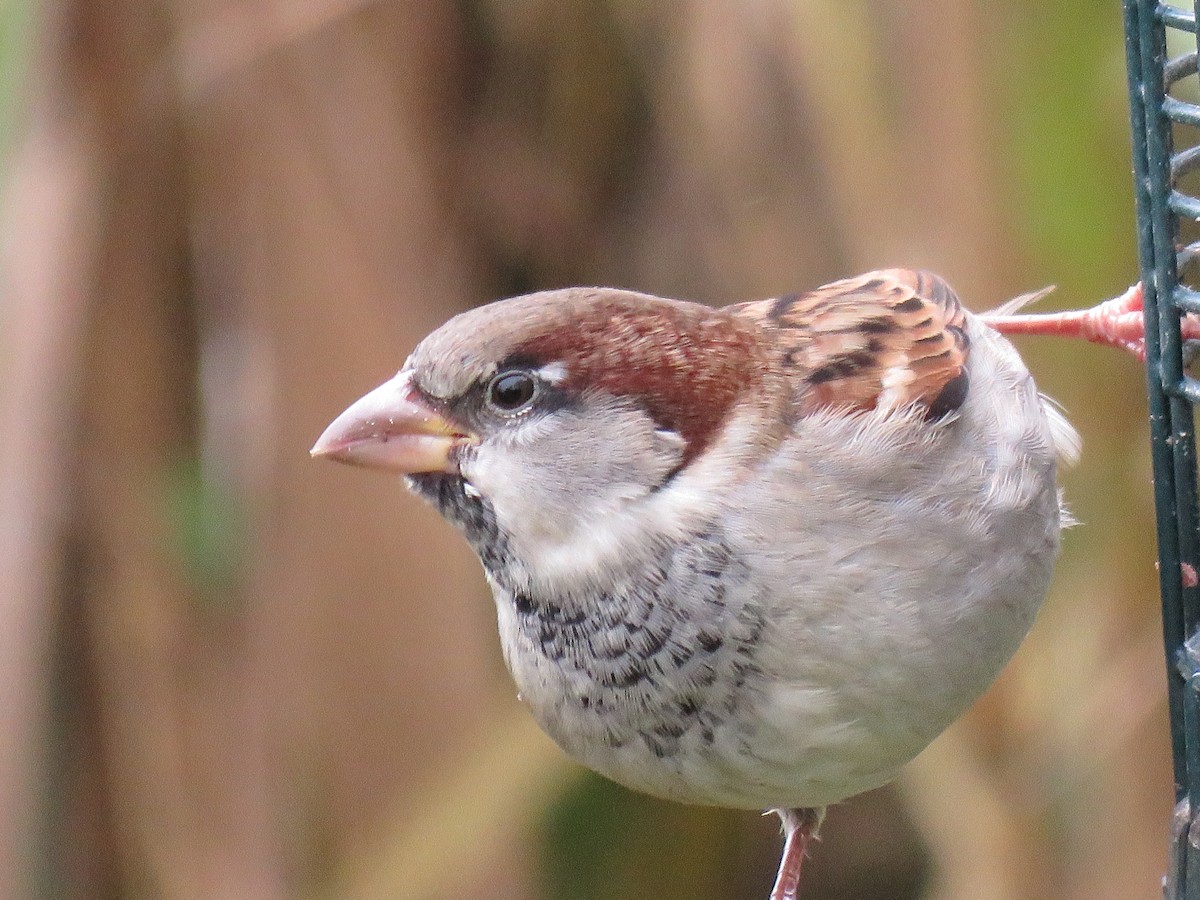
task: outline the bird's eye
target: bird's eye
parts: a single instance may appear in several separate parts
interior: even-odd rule
[[[515,412],[525,407],[533,400],[537,390],[535,379],[530,373],[521,371],[503,372],[494,377],[487,387],[487,399],[492,406],[504,412]]]

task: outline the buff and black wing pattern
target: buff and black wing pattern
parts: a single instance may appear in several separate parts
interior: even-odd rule
[[[876,271],[825,285],[812,291],[730,307],[733,314],[755,320],[760,327],[774,333],[782,367],[804,383],[802,406],[805,413],[824,407],[870,409],[882,406],[893,408],[914,404],[925,407],[927,418],[939,419],[956,410],[965,401],[969,385],[966,363],[969,351],[965,310],[954,291],[938,276],[922,271],[896,269]]]

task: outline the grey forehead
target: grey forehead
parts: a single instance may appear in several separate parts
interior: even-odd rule
[[[449,399],[460,396],[473,384],[493,374],[497,362],[481,357],[476,348],[461,341],[448,340],[443,327],[420,343],[406,362],[404,368],[412,372],[414,382],[421,391],[434,398]]]
[[[413,374],[417,386],[431,397],[449,399],[460,396],[472,386],[495,374],[499,362],[511,355],[512,350],[535,322],[556,309],[570,304],[570,291],[553,291],[496,301],[457,315],[426,337],[413,351],[405,365]]]

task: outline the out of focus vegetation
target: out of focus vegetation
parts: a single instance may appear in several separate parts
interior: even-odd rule
[[[72,898],[514,898],[613,900],[766,896],[778,848],[775,823],[751,815],[673,806],[630,795],[568,764],[519,707],[498,654],[491,604],[474,560],[447,525],[386,480],[306,460],[313,437],[346,403],[393,372],[418,338],[454,312],[503,294],[573,283],[604,283],[713,302],[779,294],[882,265],[924,266],[944,273],[977,310],[1051,282],[1060,286],[1046,305],[1080,306],[1117,293],[1136,278],[1120,14],[1117,0],[975,0],[403,0],[11,0],[0,8],[0,146],[6,148],[0,337],[0,896]],[[975,710],[911,766],[898,785],[834,808],[806,879],[807,899],[1137,900],[1158,897],[1171,795],[1141,372],[1131,360],[1090,346],[1022,345],[1043,389],[1061,401],[1084,435],[1085,458],[1064,480],[1076,516],[1047,608],[1015,663]]]

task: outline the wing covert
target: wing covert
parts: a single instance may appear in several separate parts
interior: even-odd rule
[[[915,403],[925,407],[928,418],[940,418],[961,406],[968,392],[966,312],[955,293],[943,279],[925,271],[888,269],[830,283],[812,291],[729,307],[735,314],[756,320],[760,328],[775,332],[782,367],[804,381],[806,389],[802,399],[804,413],[823,407],[872,409],[878,406],[897,407]]]

